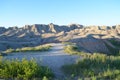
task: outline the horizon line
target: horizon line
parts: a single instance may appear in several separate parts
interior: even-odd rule
[[[120,25],[120,24],[107,25],[103,24],[102,25],[90,24],[83,24],[75,23],[63,24],[50,23],[35,23],[33,24],[29,24],[19,25],[7,26],[0,25],[0,27],[6,27],[4,28],[15,27],[23,27],[27,25],[31,25],[29,26],[36,25],[47,25],[51,24],[61,26],[66,26],[67,24],[67,26],[76,24],[77,25],[87,26],[85,27],[90,26],[111,26],[109,27],[114,26]]]

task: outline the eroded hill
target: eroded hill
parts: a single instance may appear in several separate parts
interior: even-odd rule
[[[24,26],[19,28],[17,27],[10,27],[8,28],[0,27],[0,49],[1,51],[4,50],[11,48],[17,48],[30,46],[34,46],[46,43],[64,42],[67,41],[77,43],[77,44],[80,48],[81,51],[89,52],[93,53],[94,52],[108,53],[112,53],[116,51],[119,51],[120,37],[120,25],[110,26],[85,26],[77,24],[63,25],[62,26],[53,24],[52,23],[47,25],[43,24],[26,25]]]

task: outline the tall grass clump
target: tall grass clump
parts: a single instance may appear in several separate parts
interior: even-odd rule
[[[19,52],[23,52],[36,51],[46,51],[50,49],[51,47],[51,45],[39,45],[41,46],[31,47],[26,47],[14,49],[8,49],[4,52],[6,53]]]
[[[7,79],[14,80],[12,79],[21,80],[30,80],[34,79],[38,78],[36,79],[41,79],[45,77],[43,76],[45,76],[50,79],[53,77],[53,74],[49,68],[38,65],[34,59],[33,61],[33,59],[29,61],[25,59],[20,60],[22,61],[18,60],[19,59],[8,61],[10,60],[4,60],[0,59],[0,79]]]

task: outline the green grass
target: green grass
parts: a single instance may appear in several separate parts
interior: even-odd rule
[[[51,47],[51,45],[40,45],[42,46],[30,47],[26,47],[14,49],[8,49],[4,52],[6,53],[19,52],[24,52],[37,51],[46,51],[50,49]]]
[[[75,45],[72,44],[71,46],[71,44],[64,47],[64,52],[69,54],[73,54],[82,55],[84,53],[80,51],[77,45],[73,44]]]
[[[66,46],[64,49],[66,53],[72,54],[76,54],[82,56],[82,59],[80,59],[74,64],[68,65],[64,65],[62,68],[63,72],[67,75],[72,75],[72,77],[80,77],[80,79],[84,79],[97,80],[120,80],[120,56],[109,56],[105,54],[96,53],[92,54],[80,52],[77,47],[78,46],[72,46],[68,45],[70,46]]]
[[[14,80],[12,79],[21,80],[31,80],[36,79],[40,80],[45,77],[49,79],[52,79],[53,78],[53,74],[49,68],[48,67],[44,67],[37,64],[35,60],[32,59],[29,61],[25,59],[20,60],[22,61],[15,59],[17,60],[10,60],[12,61],[6,60],[4,60],[0,59],[0,79],[10,79]]]
[[[108,79],[110,80],[115,79],[119,80],[120,79],[119,75],[120,77],[120,56],[114,57],[116,56],[108,56],[104,54],[103,54],[93,53],[95,54],[87,55],[86,53],[86,58],[85,56],[82,60],[78,60],[78,62],[74,64],[70,65],[64,65],[62,68],[62,69],[65,73],[70,75],[75,74],[73,75],[78,76],[84,78],[88,78],[92,79],[94,77],[98,79]]]

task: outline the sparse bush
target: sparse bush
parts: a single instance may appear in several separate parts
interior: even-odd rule
[[[12,61],[6,60],[2,61],[1,59],[0,62],[0,78],[5,79],[10,79],[25,80],[31,80],[35,78],[40,78],[41,79],[45,76],[49,79],[53,77],[53,74],[49,68],[38,65],[35,60],[32,59],[29,61],[25,59],[20,60],[22,61],[15,59],[17,60],[10,60]]]

